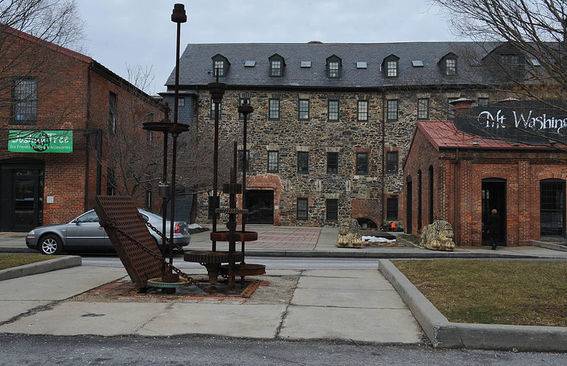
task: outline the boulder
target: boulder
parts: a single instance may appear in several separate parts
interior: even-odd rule
[[[451,224],[443,220],[437,220],[425,227],[422,232],[420,246],[430,250],[445,251],[453,251],[455,247],[455,244],[453,240],[454,233]]]

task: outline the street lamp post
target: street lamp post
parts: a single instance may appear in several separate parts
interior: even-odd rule
[[[238,110],[243,116],[243,141],[242,139],[243,146],[242,169],[242,210],[241,223],[242,227],[241,231],[244,232],[246,231],[246,221],[247,217],[246,204],[246,197],[247,193],[246,190],[247,168],[248,163],[247,144],[247,122],[249,116],[254,110],[247,99],[245,99],[243,104],[239,106]],[[241,243],[242,258],[242,263],[246,262],[245,261],[245,242],[244,239]]]
[[[215,69],[214,72],[216,76],[216,82],[209,84],[209,90],[215,107],[214,120],[214,130],[213,163],[213,208],[212,229],[212,233],[217,231],[217,210],[220,206],[220,200],[218,194],[218,161],[219,127],[220,107],[224,94],[225,88],[225,84],[219,82],[219,71]],[[212,240],[212,251],[216,252],[216,240]]]

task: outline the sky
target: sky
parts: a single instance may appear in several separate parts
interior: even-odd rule
[[[127,70],[139,68],[152,71],[153,81],[147,91],[152,94],[165,90],[164,84],[175,63],[175,24],[170,21],[173,4],[179,1],[185,5],[188,15],[188,22],[182,25],[181,51],[189,43],[286,42],[306,42],[315,40],[325,42],[393,42],[416,41],[447,41],[461,39],[451,29],[447,14],[427,0],[176,0],[76,0],[80,16],[84,24],[84,36],[77,48],[123,77],[127,77]]]

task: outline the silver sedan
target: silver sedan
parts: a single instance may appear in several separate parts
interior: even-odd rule
[[[85,252],[102,251],[108,251],[113,250],[112,244],[104,229],[99,224],[99,218],[94,210],[90,210],[66,224],[41,226],[30,231],[26,237],[26,243],[29,248],[36,249],[46,255],[53,255],[58,254],[64,250]],[[187,222],[174,222],[174,245],[178,247],[187,246],[190,242],[190,236]],[[156,228],[160,229],[162,225],[162,217],[142,209],[138,209],[144,220]],[[150,233],[158,245],[161,243],[161,237],[155,232],[149,229]],[[167,221],[167,228],[166,233],[169,238],[170,221]]]

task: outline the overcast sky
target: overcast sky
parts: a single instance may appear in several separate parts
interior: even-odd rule
[[[175,24],[169,20],[174,3],[181,2],[185,4],[188,14],[188,22],[182,28],[182,51],[187,43],[252,42],[306,42],[312,40],[327,42],[391,42],[414,41],[443,41],[459,39],[451,32],[447,17],[428,0],[185,0],[76,0],[84,25],[84,39],[80,49],[124,78],[128,67],[152,67],[155,79],[149,93],[155,93],[165,90],[163,86],[174,65],[175,51]]]

